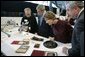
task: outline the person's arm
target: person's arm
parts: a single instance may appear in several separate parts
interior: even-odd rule
[[[32,17],[32,23],[33,29],[33,33],[37,33],[38,29],[38,27],[36,19],[34,15]]]
[[[21,26],[23,21],[24,23],[24,17],[22,17],[21,22]]]
[[[66,21],[65,28],[66,36],[68,40],[68,43],[71,43],[72,35],[73,29],[68,21],[67,23]]]

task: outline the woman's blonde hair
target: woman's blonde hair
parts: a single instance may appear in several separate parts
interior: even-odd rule
[[[54,13],[51,11],[47,11],[44,16],[45,18],[49,20],[49,19],[53,19],[54,20],[56,18]]]

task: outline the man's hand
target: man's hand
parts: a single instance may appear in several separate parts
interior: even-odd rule
[[[36,32],[35,35],[38,35]]]
[[[68,55],[68,48],[67,47],[63,47],[62,50],[63,53],[67,55]]]
[[[50,37],[48,38],[52,41],[54,41],[54,37]]]

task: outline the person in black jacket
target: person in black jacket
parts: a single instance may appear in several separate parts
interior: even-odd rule
[[[25,8],[24,11],[24,15],[21,21],[21,25],[24,23],[25,24],[29,27],[31,27],[26,30],[28,31],[31,33],[36,33],[38,28],[37,23],[35,17],[31,12],[31,9],[29,8]],[[27,23],[26,24],[26,22],[27,22]],[[29,29],[30,29],[31,30],[29,30]]]

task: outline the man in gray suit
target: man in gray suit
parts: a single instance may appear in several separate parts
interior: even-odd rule
[[[80,38],[81,36],[80,43],[81,47],[81,51],[79,52],[81,52],[81,56],[84,56],[84,32],[82,32]]]
[[[69,49],[65,47],[63,47],[63,53],[64,53],[70,56],[84,56],[84,50],[83,52],[84,48],[83,49],[84,45],[84,3],[81,1],[69,1],[69,3],[67,5],[67,14],[74,18],[76,18],[75,21],[76,19],[76,23],[75,23],[73,32],[72,37],[72,47],[73,48]]]

